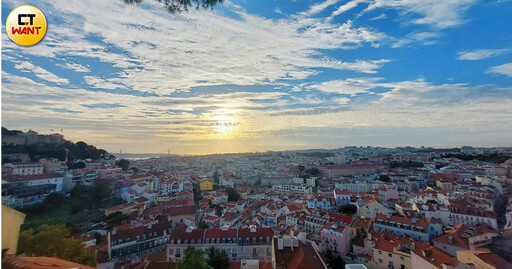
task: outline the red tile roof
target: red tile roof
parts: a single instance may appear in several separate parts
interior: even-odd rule
[[[446,234],[432,239],[433,242],[441,243],[442,244],[451,245],[462,248],[466,249],[470,249],[469,238],[474,236],[478,236],[489,233],[493,233],[498,235],[498,231],[491,227],[486,224],[479,225],[475,227],[469,227],[463,224],[459,224],[452,230],[451,230]],[[451,243],[449,242],[451,237]]]
[[[443,268],[442,266],[443,264],[447,265],[454,266],[458,265],[460,263],[457,259],[457,258],[445,252],[440,249],[433,246],[421,250],[419,249],[414,250],[414,253],[425,260],[426,261],[435,266],[439,268]]]
[[[53,257],[26,257],[11,255],[7,255],[2,262],[2,267],[8,269],[23,269],[27,268],[36,269],[54,269],[65,268],[72,269],[70,268],[79,269],[93,269],[93,267],[83,265],[68,261]]]

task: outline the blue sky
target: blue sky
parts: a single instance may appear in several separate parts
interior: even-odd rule
[[[167,153],[191,154],[336,147],[349,145],[422,146],[448,147],[465,145],[486,146],[511,146],[512,134],[512,1],[424,0],[227,1],[212,10],[195,10],[180,14],[169,14],[156,1],[146,0],[140,6],[127,6],[121,1],[33,1],[45,13],[49,25],[47,34],[41,43],[29,48],[19,47],[10,41],[5,31],[5,21],[8,14],[21,1],[2,1],[2,126],[26,131],[30,128],[44,133],[62,129],[66,137],[74,141],[83,140],[114,152]]]

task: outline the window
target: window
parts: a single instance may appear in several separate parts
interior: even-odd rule
[[[392,254],[390,253],[387,255],[390,257],[392,257]]]
[[[382,255],[382,251],[379,250],[378,253],[380,255]]]
[[[403,261],[404,260],[404,256],[402,256],[399,258]]]
[[[381,259],[379,259],[379,263],[383,263],[383,260]]]

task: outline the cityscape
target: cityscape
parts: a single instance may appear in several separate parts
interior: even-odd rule
[[[1,269],[457,269],[512,269],[512,0],[97,0],[79,1],[57,0],[2,0],[1,97]]]
[[[512,147],[492,148],[477,148],[469,146],[458,148],[401,147],[393,148],[352,146],[328,150],[307,150],[185,156],[170,154],[151,158],[123,159],[83,142],[72,143],[59,134],[44,135],[34,131],[24,132],[3,128],[2,203],[3,248],[8,254],[4,266],[32,266],[41,262],[53,264],[59,268],[71,268],[66,259],[79,264],[80,268],[348,268],[398,268],[402,269],[429,268],[512,268]],[[55,256],[62,260],[50,259]]]

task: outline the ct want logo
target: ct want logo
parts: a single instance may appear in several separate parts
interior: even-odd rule
[[[46,19],[43,13],[36,7],[28,5],[22,5],[11,11],[7,18],[6,25],[6,30],[11,40],[21,46],[33,46],[42,40],[46,33],[47,27]]]

